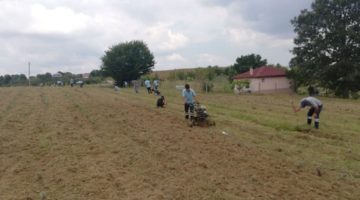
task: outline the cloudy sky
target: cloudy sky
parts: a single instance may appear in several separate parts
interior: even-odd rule
[[[259,54],[270,63],[279,63],[287,66],[292,55],[289,51],[293,46],[294,33],[290,20],[299,14],[300,10],[308,8],[313,0],[136,0],[0,0],[0,75],[22,73],[26,74],[28,62],[31,62],[32,74],[49,72],[66,71],[77,73],[89,72],[93,69],[98,69],[101,64],[100,58],[104,55],[104,51],[113,45],[130,40],[144,40],[154,54],[156,62],[155,70],[159,70],[214,65],[225,66],[234,64],[236,57],[252,53]]]

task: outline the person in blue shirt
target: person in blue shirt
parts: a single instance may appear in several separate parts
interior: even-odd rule
[[[182,95],[184,99],[184,104],[185,118],[188,119],[189,119],[189,110],[191,119],[194,115],[194,104],[196,101],[196,94],[194,90],[190,88],[190,86],[189,84],[185,84],[185,87],[182,92]]]
[[[151,88],[151,84],[150,79],[149,81],[148,79],[144,81],[145,86],[147,89],[148,94],[151,94],[152,92]]]
[[[159,85],[159,81],[158,80],[154,80],[153,82],[154,88],[154,90],[158,90]]]
[[[294,112],[298,112],[299,111],[303,108],[308,107],[306,106],[310,107],[310,108],[307,114],[307,122],[310,126],[312,121],[312,117],[314,114],[315,122],[314,126],[317,130],[319,127],[319,117],[321,110],[322,112],[323,105],[321,101],[314,97],[310,96],[309,97],[303,98],[300,102],[300,104],[298,108],[294,106],[293,102],[292,105]]]
[[[159,90],[159,81],[158,80],[154,80],[153,82],[154,92],[155,95],[159,95],[160,91]]]

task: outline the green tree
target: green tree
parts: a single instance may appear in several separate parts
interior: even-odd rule
[[[187,81],[191,81],[195,79],[196,75],[194,71],[188,71],[186,74],[186,79]]]
[[[184,72],[185,71],[178,71],[176,74],[176,78],[179,80],[185,80],[186,76]]]
[[[303,10],[300,15],[294,18],[291,22],[297,35],[294,40],[295,46],[292,52],[295,56],[290,63],[291,68],[296,67],[296,70],[292,70],[295,76],[299,75],[303,83],[314,84],[314,83],[331,90],[338,96],[347,98],[352,94],[356,94],[360,89],[360,8],[360,1],[356,0],[316,0],[311,6],[311,10]]]
[[[47,73],[43,74],[40,74],[36,75],[36,77],[38,81],[39,82],[43,84],[50,84],[54,81],[52,81],[52,77],[51,73]]]
[[[260,55],[250,54],[248,55],[242,56],[237,58],[235,64],[232,66],[235,72],[236,71],[238,73],[242,73],[248,71],[252,66],[252,68],[256,68],[267,64],[267,60],[266,59],[262,59]]]
[[[299,73],[299,67],[294,67],[290,70],[287,70],[286,73],[287,78],[291,80],[290,83],[291,83],[291,87],[294,92],[297,92],[299,87],[303,85],[305,85],[309,84],[306,79],[302,73]]]
[[[103,75],[103,74],[102,70],[92,70],[90,73],[90,77],[102,77]]]
[[[102,58],[102,71],[107,75],[111,76],[115,80],[115,84],[119,86],[123,85],[124,81],[129,81],[137,79],[142,75],[151,72],[152,69],[155,63],[154,57],[152,53],[144,42],[135,40],[136,41],[132,41],[123,43],[113,46],[107,50]]]
[[[233,77],[238,74],[232,66],[230,67],[226,67],[224,71],[224,74],[228,76],[229,83],[230,82],[234,81],[233,80]]]
[[[12,77],[10,75],[6,74],[4,77],[4,85],[10,85],[11,83]]]
[[[209,66],[207,67],[209,68],[205,69],[205,73],[206,79],[210,81],[214,80],[216,76],[217,76],[216,71],[214,67]]]

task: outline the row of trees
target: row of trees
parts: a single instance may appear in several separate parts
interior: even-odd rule
[[[19,74],[17,75],[8,75],[0,76],[0,86],[20,86],[28,84],[28,81],[27,77],[23,74]]]
[[[60,72],[56,73],[60,76],[54,76],[50,73],[40,74],[33,76],[30,77],[30,81],[32,86],[47,85],[51,85],[56,84],[57,81],[61,81],[67,84],[69,83],[71,79],[75,81],[79,80],[83,80],[87,84],[91,84],[100,83],[104,78],[100,70],[94,70],[90,73],[90,77],[87,79],[83,79],[82,75],[80,74],[73,74],[69,72]],[[3,86],[25,86],[29,84],[29,81],[27,77],[23,74],[20,74],[16,75],[8,75],[0,76],[0,87]]]
[[[121,86],[125,81],[131,81],[140,77],[153,79],[160,79],[157,77],[152,77],[146,76],[151,70],[154,63],[154,58],[143,42],[139,41],[135,41],[127,43],[121,44],[112,47],[103,58],[103,67],[99,70],[93,70],[90,74],[90,78],[85,80],[88,84],[95,83],[100,83],[105,77],[110,76],[116,81],[116,84]],[[211,82],[216,76],[227,76],[231,82],[233,75],[247,71],[251,67],[256,68],[267,64],[266,59],[262,59],[260,55],[250,54],[251,55],[242,56],[236,59],[236,63],[229,67],[209,66],[206,68],[199,68],[188,70],[178,70],[171,71],[168,77],[168,80],[183,80],[187,81],[198,80],[205,82]],[[71,79],[76,80],[82,79],[82,74],[73,74],[69,72],[57,72],[62,77],[54,77],[51,73],[39,74],[30,78],[32,85],[50,85],[59,80],[63,81],[65,83],[69,83]],[[0,86],[13,86],[28,85],[28,78],[23,74],[19,75],[10,75],[0,76]],[[135,65],[137,69],[130,64],[133,60],[137,60]],[[147,54],[147,56],[140,56],[141,52]],[[120,54],[126,54],[121,56],[121,59],[117,59]],[[147,66],[143,63],[150,62]],[[141,60],[136,58],[146,58]],[[126,52],[130,51],[129,56]],[[125,65],[121,63],[125,61]]]
[[[207,80],[211,81],[217,76],[219,76],[225,74],[225,69],[227,68],[222,68],[218,66],[209,66],[206,68],[199,68],[184,70],[174,70],[170,72],[167,79],[171,81],[178,80],[192,81],[193,80]]]

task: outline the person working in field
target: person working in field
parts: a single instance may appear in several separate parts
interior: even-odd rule
[[[155,80],[153,81],[154,89],[154,90],[158,90],[159,84],[159,80]]]
[[[184,103],[185,117],[187,119],[189,119],[189,110],[191,119],[194,115],[194,104],[196,101],[196,94],[193,89],[191,89],[189,84],[185,84],[185,87],[182,92],[182,95],[184,99]]]
[[[154,93],[155,95],[159,95],[160,91],[159,93],[159,81],[158,80],[154,80],[153,83],[154,89]]]
[[[307,114],[307,124],[311,125],[312,121],[312,117],[314,114],[315,122],[314,126],[317,130],[319,127],[319,117],[320,113],[322,110],[323,105],[321,101],[314,97],[308,96],[310,97],[303,98],[300,102],[300,103],[299,107],[296,107],[292,101],[292,105],[294,112],[298,112],[299,111],[307,106],[310,107],[310,108]]]
[[[151,94],[152,92],[150,79],[149,81],[148,79],[144,81],[145,86],[147,89],[148,94]]]
[[[139,85],[140,85],[138,80],[132,80],[132,84],[134,88],[135,93],[138,93],[139,91]]]
[[[157,104],[157,108],[164,108],[166,104],[165,97],[164,96],[161,96],[157,99],[156,106]],[[159,94],[160,96],[160,93]]]

